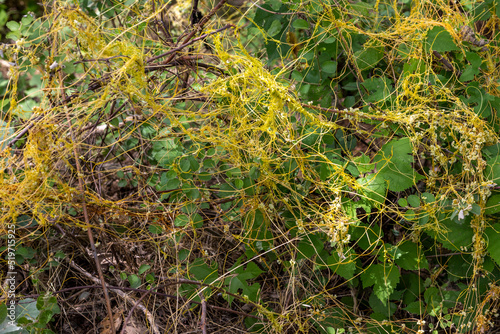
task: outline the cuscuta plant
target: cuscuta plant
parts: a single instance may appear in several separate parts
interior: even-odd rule
[[[9,209],[3,220],[12,220],[21,211],[35,216],[45,227],[57,221],[69,226],[80,226],[78,220],[64,211],[80,205],[70,198],[76,194],[70,176],[54,168],[44,169],[56,160],[68,160],[74,144],[80,146],[83,160],[99,157],[101,165],[108,161],[96,151],[103,149],[110,154],[131,137],[153,148],[149,151],[132,145],[122,155],[139,153],[140,164],[134,166],[138,193],[159,185],[164,203],[146,201],[137,209],[124,201],[104,199],[89,190],[88,200],[96,212],[110,219],[125,212],[143,222],[151,217],[174,226],[175,245],[191,250],[185,267],[176,271],[179,275],[197,271],[199,281],[224,274],[237,259],[212,261],[199,237],[215,225],[212,220],[203,219],[203,204],[215,206],[219,218],[244,253],[245,260],[263,261],[277,289],[285,295],[275,307],[264,307],[269,296],[261,292],[252,302],[263,305],[256,310],[271,323],[262,327],[270,332],[294,331],[311,321],[320,332],[328,327],[380,331],[399,326],[395,313],[384,311],[384,304],[392,310],[399,295],[408,292],[399,276],[400,267],[414,274],[427,268],[423,260],[408,262],[420,252],[429,257],[442,246],[472,256],[472,274],[457,271],[464,285],[460,290],[471,301],[477,296],[491,300],[477,275],[497,272],[498,255],[484,236],[497,235],[483,209],[499,181],[496,155],[486,160],[484,147],[498,143],[498,136],[491,128],[497,121],[493,116],[485,118],[459,96],[463,90],[445,59],[451,59],[457,68],[468,66],[468,60],[460,57],[462,51],[471,52],[467,45],[463,45],[457,32],[466,23],[461,15],[443,5],[423,3],[405,19],[394,11],[394,20],[381,21],[387,28],[381,30],[361,3],[329,8],[318,2],[288,5],[271,2],[264,10],[304,13],[296,27],[304,27],[306,38],[296,60],[286,65],[286,52],[272,54],[285,64],[281,69],[269,68],[246,52],[231,34],[215,35],[212,41],[223,75],[198,91],[205,100],[195,108],[186,108],[187,103],[170,105],[172,96],[158,98],[158,90],[151,90],[143,49],[130,41],[118,40],[132,30],[115,31],[76,8],[62,5],[49,34],[56,41],[65,41],[46,55],[47,94],[36,114],[41,116],[25,141],[23,161],[12,170],[4,168],[4,207]],[[338,81],[344,97],[353,81],[353,110],[315,106],[328,100],[303,89],[314,76],[300,78],[302,82],[288,83],[287,73],[304,58],[306,67],[317,67],[322,87],[336,87],[330,82]],[[74,54],[64,59],[62,50],[74,50],[77,36],[82,38],[81,50],[86,58],[93,59],[90,65],[80,65],[79,82],[88,82],[90,89],[67,82],[81,92],[66,93],[61,76],[50,73],[50,65],[74,62]],[[447,278],[440,276],[445,266],[435,261],[438,270],[429,282],[434,288],[424,297],[421,290],[414,292],[425,307],[417,310],[406,303],[406,312],[428,319],[448,316],[447,311],[435,305],[436,298],[445,288]],[[78,144],[63,136],[69,126],[85,130],[88,122],[98,122],[103,118],[115,127],[107,126],[110,142],[98,148],[82,131]],[[279,15],[282,33],[277,24],[259,21],[258,12],[253,21],[268,34],[268,43],[286,42],[286,26],[295,16]],[[141,114],[127,122],[127,115],[118,113],[118,123],[102,114],[106,105],[123,102],[131,105],[129,112]],[[322,72],[317,57],[323,57],[332,37],[340,53],[321,58],[331,66],[337,61],[338,70]],[[358,146],[349,134],[378,136],[383,139],[381,146]],[[423,201],[411,207],[397,205],[394,196],[409,197],[414,191]],[[157,239],[139,238],[142,242],[160,250],[167,257],[169,248]],[[482,310],[457,319],[456,326],[473,314],[482,329],[488,312]],[[399,228],[403,237],[392,245],[387,225]],[[349,283],[352,291],[339,302],[331,301]],[[56,113],[73,115],[67,125],[54,121]],[[322,299],[306,315],[301,312],[303,303]],[[126,237],[146,230],[122,225]],[[172,222],[161,211],[167,208],[182,217]],[[449,14],[446,22],[432,13],[437,6]],[[465,299],[454,298],[458,306],[478,308]],[[320,307],[326,314],[322,323],[314,322]],[[358,160],[356,146],[365,152],[368,161]],[[197,252],[205,262],[196,265],[191,257]],[[244,282],[249,287],[259,281],[259,274]],[[53,104],[53,100],[65,101],[71,95],[71,105]],[[405,35],[400,44],[390,42],[395,35]],[[498,97],[498,91],[490,84],[488,95]],[[373,290],[374,300],[358,300]],[[88,169],[85,176],[98,175],[98,169]],[[34,202],[27,212],[21,210],[28,201]],[[291,281],[295,291],[281,288]],[[421,331],[421,322],[407,325]],[[415,249],[405,244],[407,240],[415,240]],[[111,235],[117,233],[113,228],[103,227]],[[481,83],[483,71],[473,77]],[[454,230],[471,239],[461,240]],[[168,92],[176,91],[174,78]],[[485,74],[494,75],[488,63]],[[350,16],[367,19],[351,22]],[[120,162],[121,153],[110,157]],[[482,291],[473,290],[476,281]],[[488,48],[486,58],[490,59],[492,50]],[[206,170],[214,173],[199,177]],[[207,290],[207,300],[214,295]],[[89,78],[102,74],[98,80]]]

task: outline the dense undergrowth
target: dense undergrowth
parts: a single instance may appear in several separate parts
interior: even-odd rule
[[[435,1],[264,1],[256,3],[189,1],[81,1],[44,1],[45,14],[7,23],[11,43],[1,47],[9,78],[1,82],[3,97],[0,124],[0,198],[2,238],[2,281],[5,297],[0,308],[0,330],[37,333],[126,332],[179,333],[199,331],[207,333],[495,333],[499,331],[500,201],[500,81],[500,5],[492,0],[455,2]],[[15,297],[8,297],[8,272],[15,272]],[[8,325],[10,300],[17,300],[15,325]]]

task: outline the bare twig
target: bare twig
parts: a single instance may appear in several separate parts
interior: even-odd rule
[[[151,290],[149,290],[141,296],[141,298],[135,302],[135,303],[129,312],[129,313],[122,326],[121,334],[125,334],[127,322],[129,321],[136,307],[142,304],[140,304],[143,299],[151,293]],[[144,305],[143,307],[145,308]]]
[[[227,29],[236,27],[232,24],[227,24],[227,25],[212,32],[202,35],[183,44],[178,47],[177,47],[157,56],[151,58],[146,61],[149,63],[158,59],[177,52],[192,44],[209,36],[220,32]],[[169,63],[172,59],[172,57],[166,61],[162,62],[161,65]],[[153,66],[159,66],[157,65],[150,65]]]
[[[25,134],[35,125],[35,123],[42,119],[43,116],[38,116],[32,120],[26,127],[17,134],[15,138],[13,138],[9,144],[7,146],[11,147],[12,146]]]
[[[207,308],[206,301],[201,291],[198,291],[198,296],[200,297],[201,303],[201,313],[200,326],[202,330],[202,334],[207,334],[206,323],[206,318]]]
[[[110,328],[113,334],[116,332],[114,326],[113,315],[109,296],[99,260],[96,249],[88,213],[85,192],[85,186],[84,186],[82,169],[80,165],[77,149],[77,145],[73,145],[73,152],[77,171],[78,187],[82,200],[82,207],[84,215],[85,223],[90,244],[92,249],[94,260],[103,289],[107,311],[110,322]],[[72,143],[76,143],[76,141],[69,114],[67,110],[66,115]],[[64,89],[62,86],[63,82],[62,73],[60,72],[60,78],[59,78],[61,85],[60,89],[62,93],[62,98],[65,98]]]
[[[116,290],[125,291],[129,291],[141,293],[147,293],[163,297],[174,299],[178,299],[183,301],[187,301],[186,299],[180,296],[172,295],[160,292],[154,291],[156,289],[164,287],[164,286],[157,287],[150,290],[140,289],[128,287],[122,287],[107,285],[108,289],[113,292],[116,292]],[[260,320],[260,318],[254,315],[218,306],[207,304],[208,308],[221,311],[235,314]],[[61,289],[56,291],[51,292],[54,294],[59,294],[67,292],[74,290],[83,289],[102,289],[102,285],[90,285],[86,286],[79,286]],[[16,296],[16,299],[36,298],[40,296],[40,294],[35,294],[31,295]],[[203,303],[191,300],[189,302],[197,305],[201,305]]]
[[[146,307],[141,304],[131,297],[122,291],[117,287],[109,287],[109,289],[123,298],[130,304],[140,309],[145,315],[145,316],[152,327],[155,334],[160,334],[158,327],[155,322],[153,316]],[[94,282],[98,284],[102,283],[102,281],[92,275],[72,261],[69,262],[69,265],[75,269]],[[107,290],[108,286],[105,282],[106,288]],[[148,292],[148,289],[143,291]],[[113,319],[112,317],[109,319]],[[147,294],[143,295],[146,296]]]

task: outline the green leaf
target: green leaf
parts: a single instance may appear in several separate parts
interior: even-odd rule
[[[49,323],[49,322],[54,314],[53,313],[51,310],[43,309],[38,317],[38,322],[39,324],[44,326]]]
[[[500,194],[493,194],[488,200],[485,207],[484,214],[490,215],[495,214],[500,212]]]
[[[216,166],[216,162],[211,158],[207,158],[203,160],[203,166],[206,168],[215,168]]]
[[[187,157],[183,157],[179,162],[179,167],[182,172],[186,173],[190,171],[191,169],[191,163],[189,158]]]
[[[424,295],[424,299],[427,304],[427,312],[429,312],[429,314],[433,316],[437,316],[440,312],[442,307],[442,298],[438,288],[436,287],[430,287],[425,290]]]
[[[471,245],[474,232],[469,224],[462,223],[460,224],[448,218],[438,217],[440,225],[438,230],[426,230],[426,233],[432,236],[436,237],[437,240],[441,242],[444,247],[452,251],[461,251],[460,247],[467,247]]]
[[[444,52],[456,50],[459,50],[455,44],[451,35],[446,29],[440,26],[436,26],[427,32],[427,42],[431,49],[438,52]]]
[[[343,259],[341,259],[338,252],[334,250],[331,255],[327,259],[327,263],[331,271],[347,280],[349,280],[353,277],[356,270],[355,256],[352,251],[348,251],[342,255]]]
[[[387,190],[386,182],[375,174],[369,174],[364,177],[357,179],[357,183],[362,187],[362,192],[366,197],[374,202],[372,206],[379,207],[385,202],[385,197]]]
[[[466,56],[467,60],[471,63],[470,65],[466,67],[459,79],[461,81],[468,81],[473,80],[475,75],[479,74],[480,72],[479,68],[482,62],[482,58],[480,56],[473,52],[466,52]]]
[[[178,215],[174,220],[174,225],[178,227],[182,227],[188,224],[190,220],[189,216],[188,216],[184,214],[180,214],[182,215]]]
[[[20,27],[20,24],[18,22],[14,21],[8,21],[6,25],[8,29],[12,31],[13,32],[18,31]]]
[[[149,225],[148,228],[149,232],[153,234],[159,234],[163,233],[163,228],[161,226],[157,225]]]
[[[178,189],[181,183],[179,179],[170,179],[165,186],[165,190],[171,190]]]
[[[420,200],[419,196],[415,195],[411,195],[409,196],[408,197],[408,202],[412,207],[416,208],[420,206]]]
[[[7,314],[8,312],[7,307],[5,303],[1,303],[3,304],[0,304],[0,324],[7,318]]]
[[[322,71],[325,73],[333,75],[334,74],[337,72],[337,62],[335,61],[327,61],[323,63],[322,62],[321,67]]]
[[[373,68],[379,62],[383,59],[384,55],[384,49],[381,45],[377,47],[369,47],[361,51],[358,51],[354,53],[356,64],[360,71],[367,70]]]
[[[200,167],[200,165],[196,158],[193,156],[189,156],[190,167],[190,171],[193,172],[197,172]]]
[[[485,230],[486,240],[488,244],[487,248],[488,252],[493,260],[498,264],[496,265],[500,265],[500,242],[497,241],[500,240],[500,223],[496,223],[491,227],[489,227]]]
[[[229,183],[225,183],[220,186],[220,190],[218,193],[219,197],[223,198],[230,197],[238,193],[236,187]]]
[[[127,279],[131,287],[135,289],[139,287],[141,285],[141,281],[139,277],[138,276],[133,274],[134,275],[129,275]]]
[[[36,253],[36,251],[30,247],[21,247],[17,249],[16,254],[21,256],[25,259],[32,259]]]
[[[242,189],[244,185],[244,181],[240,179],[236,179],[235,181],[234,179],[234,182],[236,189]]]
[[[384,316],[384,318],[388,318],[394,314],[397,309],[397,307],[395,303],[389,303],[389,305],[387,305],[381,302],[377,295],[373,292],[372,292],[369,299],[369,304],[372,310],[375,312]]]
[[[392,80],[384,76],[382,77],[373,77],[364,81],[361,85],[369,92],[364,92],[364,100],[368,102],[382,102],[390,97],[392,90],[393,92]]]
[[[379,180],[383,180],[387,181],[389,190],[397,192],[403,191],[411,187],[419,180],[423,179],[424,177],[416,172],[411,165],[414,159],[412,153],[412,145],[408,137],[406,137],[399,140],[393,140],[383,146],[381,151],[376,156],[374,160],[377,164],[379,171],[376,178]]]
[[[407,307],[403,308],[405,310],[409,312],[410,313],[420,315],[425,309],[423,302],[417,301],[413,302],[411,302]]]
[[[404,198],[400,198],[398,201],[398,205],[402,207],[406,207],[408,205],[408,201]]]
[[[353,161],[358,169],[360,173],[365,173],[370,172],[374,169],[375,165],[376,164],[372,163],[370,157],[362,153],[362,155],[354,158]]]
[[[282,24],[280,20],[278,19],[273,21],[270,27],[267,31],[267,32],[269,35],[269,36],[273,37],[278,34],[281,30],[282,28]]]
[[[364,273],[361,274],[361,278],[364,288],[374,286],[373,290],[375,294],[380,300],[384,305],[387,305],[388,299],[394,290],[397,284],[399,283],[400,275],[398,268],[396,266],[389,264],[373,264],[367,268]]]
[[[147,271],[151,268],[151,266],[147,264],[142,264],[138,270],[138,274],[140,275]]]
[[[411,272],[404,275],[403,276],[402,282],[405,288],[402,300],[404,304],[408,305],[418,299],[421,293],[425,289],[424,285],[424,281],[416,273]]]
[[[317,255],[323,250],[324,244],[323,240],[316,234],[311,233],[304,236],[297,246],[297,251],[298,253],[296,257],[297,260],[304,258],[311,258],[315,255]]]
[[[484,173],[486,178],[491,181],[495,183],[497,184],[495,185],[500,185],[500,155],[499,155],[487,160],[487,165]]]
[[[230,271],[236,275],[231,275],[225,279],[225,284],[228,288],[229,292],[236,294],[241,293],[242,296],[246,296],[252,301],[257,302],[257,296],[260,289],[260,283],[255,283],[251,285],[246,281],[256,278],[263,272],[255,263],[251,262],[246,265],[246,269],[240,265],[241,259],[240,259],[230,268],[235,270]],[[226,296],[230,306],[234,298],[235,297],[230,296]]]
[[[292,26],[296,29],[307,29],[309,28],[309,24],[306,20],[302,19],[297,19],[293,21]]]
[[[402,268],[408,270],[413,270],[428,269],[428,263],[426,258],[421,250],[418,245],[411,241],[406,241],[396,247],[403,253],[399,257],[395,259],[396,264]]]
[[[209,284],[216,280],[219,276],[218,271],[218,266],[216,262],[212,262],[210,267],[201,259],[198,259],[193,262],[189,268],[189,272],[196,278],[196,280],[200,281],[206,284]]]
[[[353,240],[357,240],[358,245],[363,249],[366,250],[372,249],[383,244],[382,237],[383,239],[384,234],[381,228],[378,224],[374,223],[375,224],[369,225],[364,223],[360,223],[359,225],[354,227],[352,233],[351,233]]]

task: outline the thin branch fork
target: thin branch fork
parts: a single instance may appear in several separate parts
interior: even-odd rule
[[[149,63],[160,58],[173,54],[198,41],[207,38],[207,37],[215,34],[230,28],[234,28],[236,27],[232,24],[227,24],[227,25],[212,32],[202,35],[187,42],[177,47],[157,56],[150,58],[145,62]],[[165,61],[158,65],[163,65],[168,63],[173,59],[170,59],[174,57],[170,57],[169,59]],[[159,66],[157,65],[150,65],[153,66]]]
[[[142,311],[150,324],[155,334],[159,334],[161,333],[159,329],[154,320],[154,317],[144,305],[140,304],[140,301],[150,292],[146,290],[144,291],[148,292],[138,301],[134,299],[121,290],[109,286],[109,289],[124,299],[135,308],[136,307]],[[95,277],[72,261],[69,262],[71,268],[72,267],[88,278],[92,281],[97,284],[104,284],[108,289],[108,285],[106,283]],[[110,317],[110,324],[114,326],[112,317]],[[127,318],[127,320],[130,316],[130,312]],[[132,308],[131,312],[134,310]]]

